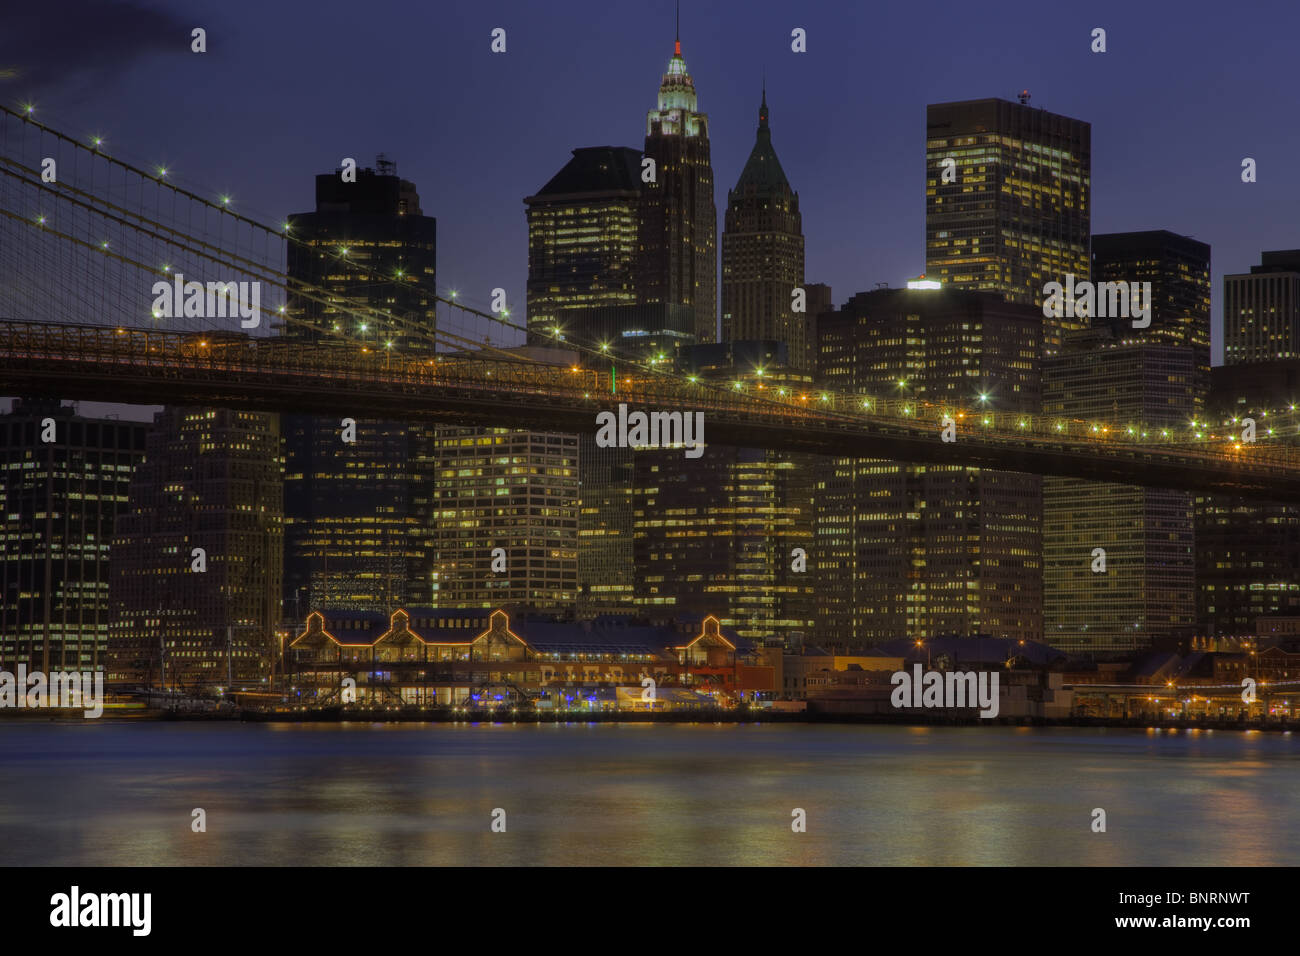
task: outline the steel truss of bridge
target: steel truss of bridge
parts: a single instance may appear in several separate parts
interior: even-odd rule
[[[910,418],[861,411],[855,395],[790,394],[777,400],[777,389],[737,391],[643,371],[620,373],[613,393],[607,372],[530,362],[448,355],[398,356],[381,349],[364,352],[352,346],[306,344],[282,338],[0,320],[0,393],[134,404],[187,405],[581,433],[595,430],[595,414],[623,403],[645,411],[704,411],[707,443],[922,464],[976,467],[1300,503],[1300,448],[1264,441],[1238,451],[1177,444],[1134,444],[1117,437],[1083,439],[1051,434],[1043,421],[1027,427],[981,428],[973,424],[958,423],[956,442],[941,441],[938,407],[929,407]]]

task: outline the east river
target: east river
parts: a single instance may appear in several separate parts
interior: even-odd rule
[[[0,724],[0,865],[786,865],[1293,865],[1300,860],[1300,735],[1252,732],[737,724],[286,724],[6,721]],[[796,809],[804,811],[807,832],[792,832]],[[1105,810],[1106,832],[1093,832],[1096,809]],[[194,832],[195,809],[202,809],[206,832]]]

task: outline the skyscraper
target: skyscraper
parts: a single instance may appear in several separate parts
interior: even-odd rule
[[[644,156],[654,162],[654,179],[644,185],[638,231],[637,295],[642,303],[686,304],[694,308],[696,338],[701,343],[717,341],[716,209],[714,202],[707,115],[697,111],[697,94],[683,57],[679,38],[658,93],[657,107],[647,113]]]
[[[355,170],[355,182],[344,181],[342,171],[315,176],[316,211],[288,216],[288,314],[291,320],[284,328],[284,335],[302,341],[328,340],[329,332],[336,331],[382,348],[431,350],[435,321],[433,290],[436,276],[436,219],[422,215],[415,184],[397,177],[395,165],[380,156],[376,169]]]
[[[1041,478],[1031,475],[957,466],[913,465],[867,458],[825,458],[817,474],[815,555],[818,563],[818,641],[844,645],[877,643],[902,638],[984,634],[1021,640],[1041,637]],[[946,289],[886,289],[855,295],[840,311],[822,313],[817,322],[819,379],[831,387],[863,396],[863,401],[918,413],[917,402],[983,411],[991,417],[1039,410],[1040,310],[1007,302],[995,294]]]
[[[1183,346],[1193,348],[1197,377],[1192,405],[1184,410],[1190,414],[1201,409],[1210,385],[1210,358],[1211,250],[1208,244],[1164,230],[1106,234],[1091,236],[1093,282],[1151,283],[1150,323],[1148,328],[1134,328],[1130,318],[1092,317],[1092,327],[1107,326],[1113,330],[1114,340]]]
[[[988,99],[928,105],[927,113],[926,168],[926,275],[949,286],[997,292],[1013,302],[1042,306],[1046,282],[1065,282],[1068,273],[1077,281],[1089,278],[1091,124],[1028,106],[1026,93],[1020,103]],[[1053,354],[1060,349],[1062,332],[1085,328],[1086,319],[1063,317],[1045,320],[1044,354]]]
[[[428,519],[421,533],[429,538],[430,560],[426,580],[410,601],[433,607],[509,607],[556,611],[571,611],[577,594],[578,544],[578,439],[577,435],[506,429],[439,427],[420,439],[419,466],[432,480]]]
[[[109,643],[110,679],[153,685],[164,677],[168,687],[259,683],[270,675],[275,653],[274,634],[279,621],[283,557],[282,462],[277,418],[274,414],[223,409],[167,408],[157,414],[148,435],[146,457],[131,482],[129,508],[118,520],[113,545],[112,601],[115,616]]]
[[[1224,276],[1224,366],[1214,368],[1206,418],[1211,426],[1239,435],[1250,418],[1260,441],[1294,443],[1300,402],[1300,250],[1263,251],[1260,264],[1247,273]],[[1300,505],[1251,501],[1209,494],[1196,496],[1198,622],[1204,634],[1211,637],[1241,637],[1255,634],[1255,618],[1267,615],[1300,615],[1300,582],[1295,571],[1300,565]]]
[[[641,189],[640,150],[606,146],[575,149],[569,162],[534,195],[526,198],[529,233],[529,255],[527,289],[527,319],[530,345],[563,341],[566,335],[590,345],[582,317],[587,309],[636,304],[635,269],[637,250],[637,221]]]
[[[1192,494],[1185,492],[1049,476],[1043,478],[1044,641],[1073,653],[1129,652],[1145,648],[1157,640],[1186,637],[1193,629],[1195,610],[1195,568]],[[1063,352],[1043,362],[1044,414],[1103,423],[1104,427],[1132,429],[1133,441],[1162,441],[1165,433],[1182,436],[1195,411],[1198,388],[1197,349],[1186,345],[1131,341],[1140,330],[1104,327],[1068,335]]]
[[[809,369],[812,362],[808,337],[809,311],[793,312],[792,292],[804,284],[804,246],[798,196],[791,188],[772,145],[768,108],[764,91],[759,113],[756,141],[734,189],[729,191],[722,242],[722,340],[775,340],[787,343],[790,363],[795,369]]]
[[[793,569],[791,554],[796,547],[810,553],[812,525],[812,470],[804,457],[766,450],[707,443],[700,459],[684,459],[679,450],[637,449],[634,454],[633,514],[634,518],[635,602],[647,615],[712,614],[743,637],[760,642],[810,630],[814,619],[813,572]]]
[[[406,423],[356,418],[351,442],[340,417],[285,415],[282,424],[286,450],[284,611],[298,623],[310,608],[372,609],[405,603],[407,584],[423,575],[417,514],[412,506],[412,439],[423,431]],[[345,182],[340,172],[316,176],[316,211],[289,217],[290,324],[283,330],[286,337],[309,342],[329,341],[328,331],[345,332],[353,342],[333,347],[356,348],[358,339],[376,349],[432,350],[435,327],[432,292],[436,276],[436,220],[423,215],[414,183],[399,179],[394,166],[381,158],[377,170],[357,170],[356,182]]]
[[[0,415],[0,664],[12,672],[19,662],[36,671],[102,669],[111,625],[110,578],[115,521],[126,509],[130,478],[144,455],[146,424],[85,417],[56,400],[18,400],[10,412]]]
[[[1265,616],[1300,616],[1300,504],[1236,499],[1220,494],[1196,495],[1196,569],[1198,633],[1210,637],[1248,637],[1256,634],[1256,619]],[[1264,362],[1235,363],[1214,368],[1206,419],[1211,428],[1241,436],[1246,418],[1252,420],[1260,442],[1299,444],[1300,357]]]
[[[1260,266],[1253,266],[1249,274],[1233,274],[1224,276],[1224,365],[1231,365],[1300,357],[1300,250],[1264,251]]]
[[[594,434],[584,433],[579,436],[580,505],[578,523],[578,609],[580,615],[591,616],[600,612],[625,612],[633,607],[636,572],[633,547],[634,523],[633,513],[634,453],[632,448],[597,447]]]

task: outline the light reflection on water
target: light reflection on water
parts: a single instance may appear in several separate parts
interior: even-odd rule
[[[487,865],[491,864],[1190,865],[1292,865],[1300,854],[1300,740],[1294,735],[1062,729],[700,724],[436,725],[41,723],[0,723],[0,865]],[[506,809],[507,833],[489,832],[493,808]],[[1092,809],[1106,809],[1108,833],[1091,833]],[[207,833],[191,832],[191,809],[207,810]],[[791,810],[807,810],[807,833],[791,833]]]

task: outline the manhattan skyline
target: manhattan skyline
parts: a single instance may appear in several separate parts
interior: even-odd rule
[[[525,303],[527,224],[520,204],[580,146],[639,146],[660,78],[673,52],[673,7],[666,2],[629,10],[578,2],[548,13],[509,3],[485,13],[465,3],[388,17],[385,4],[340,32],[346,5],[324,3],[310,22],[236,2],[216,18],[188,3],[158,9],[63,2],[67,29],[20,46],[0,45],[0,62],[18,74],[0,81],[6,99],[34,103],[43,122],[104,137],[104,149],[123,158],[168,165],[180,185],[229,192],[235,210],[272,221],[310,205],[311,177],[350,156],[366,166],[382,151],[421,189],[422,204],[448,241],[440,251],[439,284],[481,308],[501,286],[514,310]],[[1257,19],[1205,9],[1178,20],[1116,4],[1097,4],[1083,17],[1051,11],[1018,20],[1011,4],[994,5],[992,15],[945,10],[928,19],[902,12],[822,11],[761,2],[744,10],[682,8],[682,52],[709,120],[714,172],[721,190],[734,183],[752,146],[756,106],[765,80],[783,166],[800,199],[807,245],[806,281],[830,284],[838,303],[883,281],[894,287],[924,270],[925,105],[1030,92],[1031,104],[1093,125],[1093,234],[1165,228],[1213,246],[1213,360],[1221,363],[1222,275],[1248,271],[1261,249],[1293,247],[1284,225],[1300,194],[1286,174],[1300,133],[1271,119],[1294,94],[1285,79],[1284,31],[1259,31]],[[190,26],[203,25],[224,80],[211,83],[187,46]],[[1212,47],[1224,74],[1185,75],[1186,58]],[[1257,183],[1241,183],[1240,162],[1246,156],[1260,164]],[[1090,52],[1090,30],[1107,29],[1107,53]],[[791,29],[807,30],[807,53],[791,52]],[[506,53],[490,52],[492,29],[507,30]],[[876,39],[863,57],[861,37]]]

